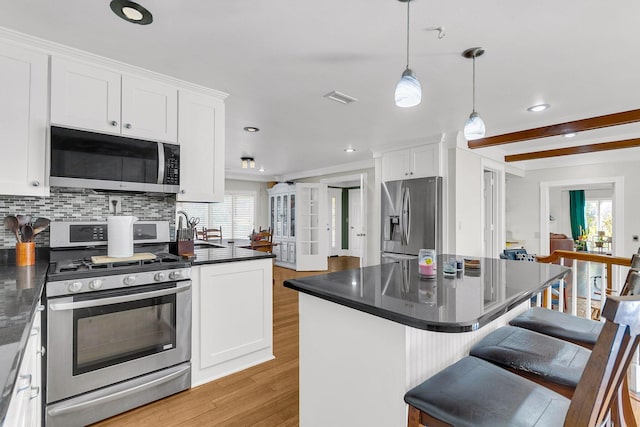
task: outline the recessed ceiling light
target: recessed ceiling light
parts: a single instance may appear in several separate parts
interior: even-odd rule
[[[147,25],[153,22],[153,16],[147,9],[140,5],[129,0],[112,0],[110,3],[111,10],[119,17],[129,22],[143,25]]]
[[[248,126],[249,127],[244,127],[243,129],[248,132],[254,133],[259,131],[260,129],[256,127]]]
[[[563,137],[568,138],[572,138],[576,136],[578,134],[575,132],[568,132],[564,134],[563,133]]]
[[[349,148],[345,148],[344,151],[348,153],[351,153],[356,151],[356,149],[351,147],[347,147]]]
[[[548,104],[536,104],[538,105],[534,105],[527,108],[527,111],[534,112],[540,112],[548,109],[551,106]]]

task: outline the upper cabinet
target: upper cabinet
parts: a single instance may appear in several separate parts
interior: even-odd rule
[[[104,132],[120,134],[133,137],[177,143],[177,88],[149,79],[132,76],[108,69],[58,57],[53,57],[51,71],[51,123]]]
[[[47,135],[48,55],[7,44],[0,43],[0,101],[0,139],[4,151],[0,159],[0,194],[12,195],[45,196],[50,193],[46,183],[46,141]]]
[[[179,128],[178,139],[181,149],[181,167],[180,192],[177,197],[178,201],[203,202],[222,202],[224,197],[225,131],[225,111],[224,102],[219,98],[186,90],[180,90],[179,97]]]
[[[441,174],[440,167],[440,144],[429,144],[401,150],[390,151],[382,154],[382,181],[388,181],[425,177],[432,176],[437,176]]]

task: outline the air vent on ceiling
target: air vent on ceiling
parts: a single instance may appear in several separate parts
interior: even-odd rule
[[[324,97],[344,104],[349,104],[358,101],[358,99],[337,91],[332,91],[332,92],[325,94]]]

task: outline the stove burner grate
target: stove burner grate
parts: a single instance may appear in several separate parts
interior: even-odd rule
[[[64,261],[57,261],[55,271],[56,274],[68,272],[88,271],[125,269],[129,267],[147,266],[153,264],[168,264],[181,261],[181,258],[175,255],[168,253],[157,253],[155,259],[118,261],[114,262],[97,264],[92,262],[90,258],[85,258],[76,260]]]

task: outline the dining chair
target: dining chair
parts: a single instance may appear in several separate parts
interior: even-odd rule
[[[609,296],[602,312],[606,321],[585,366],[574,393],[570,399],[550,389],[474,356],[468,356],[441,371],[406,393],[404,399],[409,406],[407,426],[414,427],[422,425],[435,426],[525,426],[552,426],[579,427],[600,425],[608,414],[635,352],[640,331],[640,295],[627,296]]]
[[[272,240],[273,236],[271,227],[263,231],[261,227],[257,233],[254,229],[251,236],[251,249],[254,250],[271,253],[273,249],[273,244]]]
[[[202,228],[198,233],[198,238],[207,241],[213,240],[217,240],[221,241],[222,239],[222,228],[221,226],[217,228],[212,228],[202,227]]]

